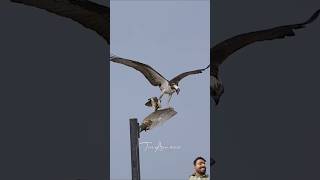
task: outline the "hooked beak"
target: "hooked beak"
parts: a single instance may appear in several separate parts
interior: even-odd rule
[[[147,99],[149,100],[145,103],[145,106],[150,106],[148,107],[152,106],[151,101],[151,99]]]
[[[177,88],[176,90],[177,96],[179,94],[180,90],[180,88]]]

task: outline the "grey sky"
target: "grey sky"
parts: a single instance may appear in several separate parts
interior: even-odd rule
[[[111,52],[119,56],[136,60],[150,65],[169,79],[185,71],[206,67],[209,63],[209,46],[210,42],[209,35],[209,1],[154,1],[150,2],[144,1],[111,1]],[[163,125],[147,133],[141,133],[140,142],[152,142],[154,146],[160,142],[164,145],[180,146],[180,149],[163,152],[144,151],[144,146],[140,146],[141,179],[186,179],[193,171],[192,162],[196,156],[200,155],[209,160],[210,145],[209,130],[210,121],[209,78],[209,70],[201,74],[190,76],[180,82],[181,91],[179,95],[174,95],[170,104],[179,113]],[[153,111],[143,105],[149,97],[161,95],[159,88],[151,86],[141,73],[131,68],[118,64],[110,64],[111,106],[110,132],[111,158],[111,179],[131,179],[130,158],[129,127],[128,118],[135,117],[141,120]]]

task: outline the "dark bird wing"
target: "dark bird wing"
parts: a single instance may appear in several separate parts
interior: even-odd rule
[[[242,34],[231,38],[224,41],[211,48],[210,52],[211,64],[210,75],[212,80],[210,89],[211,95],[214,99],[217,106],[221,96],[224,92],[224,88],[222,82],[219,77],[219,66],[232,54],[238,50],[246,46],[259,41],[271,40],[284,38],[288,36],[295,36],[294,30],[297,29],[304,28],[306,24],[313,22],[320,14],[320,10],[317,10],[308,20],[302,23],[275,27],[273,28],[259,31]]]
[[[110,12],[109,7],[104,6],[85,0],[10,0],[16,3],[20,3],[31,6],[46,10],[57,15],[69,18],[79,23],[85,27],[90,29],[96,32],[100,35],[110,44],[110,26],[109,22],[110,18]]]
[[[182,73],[178,75],[172,79],[171,78],[170,83],[176,83],[174,84],[178,85],[179,81],[185,77],[193,74],[197,74],[201,73],[205,70],[211,66],[209,64],[206,68],[200,69],[195,70]]]
[[[119,63],[133,68],[141,72],[148,80],[153,86],[161,86],[161,84],[167,82],[167,80],[159,73],[151,67],[148,65],[135,61],[118,57],[116,56],[111,56],[110,59],[110,61],[117,63]]]
[[[273,28],[259,31],[247,33],[236,36],[226,40],[218,44],[212,48],[210,53],[211,55],[211,63],[215,65],[219,65],[223,63],[226,58],[238,50],[250,44],[255,42],[269,40],[280,39],[284,38],[288,36],[294,36],[295,34],[293,30],[296,29],[304,28],[305,25],[310,23],[312,22],[319,16],[320,10],[318,10],[305,22],[299,24],[295,24],[275,27]]]

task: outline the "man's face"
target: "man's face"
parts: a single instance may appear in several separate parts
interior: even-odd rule
[[[206,171],[205,161],[201,159],[199,159],[196,161],[195,170],[196,172],[201,175],[205,175]]]

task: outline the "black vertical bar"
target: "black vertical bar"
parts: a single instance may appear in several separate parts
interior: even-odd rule
[[[129,120],[130,126],[130,133],[131,151],[131,158],[132,176],[132,180],[140,180],[140,171],[139,152],[139,125],[136,118],[134,118]]]

